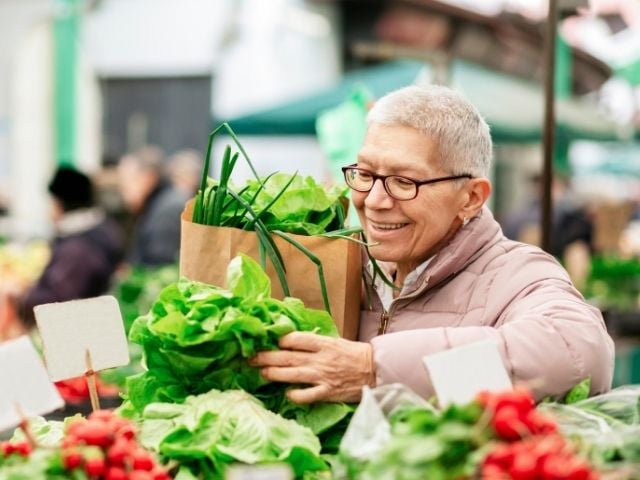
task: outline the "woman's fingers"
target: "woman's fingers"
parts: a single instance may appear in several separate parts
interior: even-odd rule
[[[327,400],[330,394],[328,385],[321,384],[316,386],[302,389],[292,389],[287,392],[287,397],[293,402],[299,404],[308,404]]]
[[[312,384],[318,382],[318,375],[316,370],[306,367],[285,367],[269,366],[261,369],[261,374],[265,379],[276,382],[299,384]]]
[[[248,361],[250,365],[256,367],[272,366],[283,367],[290,367],[303,365],[308,362],[307,355],[309,354],[305,352],[299,352],[287,350],[279,350],[275,351],[263,351],[258,353]]]
[[[320,351],[324,342],[325,338],[316,334],[305,332],[292,332],[282,337],[279,342],[280,348],[285,349],[295,350],[309,352],[316,352]]]

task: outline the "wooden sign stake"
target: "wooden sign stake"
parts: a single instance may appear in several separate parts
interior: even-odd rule
[[[96,382],[96,373],[93,369],[91,354],[88,348],[85,352],[85,356],[86,368],[85,376],[89,390],[92,409],[94,412],[101,409],[100,405]]]
[[[25,436],[27,441],[34,450],[37,446],[37,443],[30,428],[28,419],[25,414],[25,413],[19,403],[15,403],[15,408],[20,418],[19,427]]]

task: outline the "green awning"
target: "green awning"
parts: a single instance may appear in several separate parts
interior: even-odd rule
[[[540,85],[466,62],[458,60],[452,63],[449,71],[450,86],[460,91],[479,109],[490,125],[494,142],[516,142],[539,141],[542,135],[544,101],[542,89]],[[215,123],[227,121],[237,134],[271,135],[280,134],[315,134],[315,120],[321,111],[334,107],[343,102],[357,84],[363,85],[377,97],[430,76],[431,67],[420,62],[401,60],[347,73],[339,84],[330,89],[274,108],[232,119],[216,119]],[[598,111],[596,107],[579,98],[558,100],[556,111],[558,122],[557,136],[561,139],[617,140],[622,137],[621,130],[617,124]]]
[[[339,84],[334,87],[316,94],[287,103],[281,106],[257,112],[244,116],[232,119],[217,119],[216,125],[227,120],[237,134],[314,134],[316,118],[320,112],[326,109],[335,107],[347,99],[356,85],[363,85],[377,98],[395,89],[414,83],[424,65],[415,62],[398,61],[356,71],[345,74]]]

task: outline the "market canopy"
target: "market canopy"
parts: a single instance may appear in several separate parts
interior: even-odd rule
[[[279,106],[232,119],[215,119],[229,122],[237,134],[271,135],[292,134],[315,134],[315,124],[318,114],[345,101],[356,86],[363,85],[377,98],[395,89],[431,78],[431,67],[421,62],[405,60],[399,60],[347,73],[336,86],[313,95],[295,100]],[[542,87],[538,84],[501,73],[462,60],[452,61],[449,70],[449,85],[462,92],[480,111],[491,126],[494,142],[506,142],[540,141],[542,134],[544,100]],[[618,140],[623,137],[620,126],[600,112],[594,105],[580,98],[573,98],[557,100],[557,134],[560,139]]]

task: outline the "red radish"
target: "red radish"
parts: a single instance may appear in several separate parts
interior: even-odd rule
[[[105,462],[103,458],[98,457],[89,459],[85,462],[85,472],[90,476],[99,476],[104,474],[106,470]]]
[[[64,468],[68,470],[72,470],[81,466],[83,462],[84,458],[79,452],[75,451],[64,451],[62,457]]]
[[[139,470],[150,471],[154,468],[154,463],[153,459],[150,454],[140,448],[134,452],[132,456],[133,460],[133,470]]]

